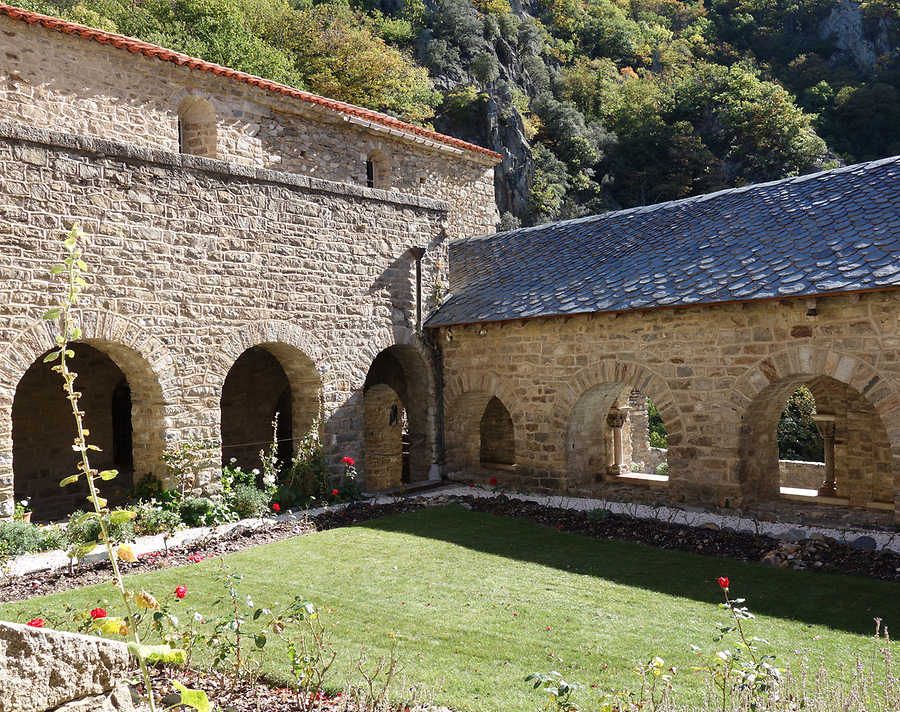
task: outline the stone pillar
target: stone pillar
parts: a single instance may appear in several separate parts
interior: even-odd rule
[[[607,416],[607,426],[612,429],[613,441],[613,450],[608,467],[608,471],[611,476],[617,476],[628,472],[628,467],[625,461],[623,430],[630,408],[626,406],[611,409]]]
[[[818,496],[829,497],[836,497],[835,464],[834,460],[835,444],[836,416],[832,414],[813,414],[812,417],[816,423],[817,429],[824,441],[825,476],[824,481],[818,492]]]

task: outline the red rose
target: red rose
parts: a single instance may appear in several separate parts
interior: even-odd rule
[[[498,481],[496,477],[492,477],[489,481],[489,484],[493,486],[497,485],[498,483]]]
[[[30,621],[25,625],[38,628],[44,628],[44,620],[40,618],[37,618]]]
[[[719,577],[718,579],[718,583],[721,588],[725,590],[728,590],[729,586],[729,579],[726,577]]]
[[[280,505],[278,503],[274,503],[272,506],[273,511],[277,513],[279,513],[281,508],[280,509]]]
[[[337,489],[333,489],[332,494],[333,496],[337,496],[339,494],[339,490]]]
[[[187,589],[185,585],[180,585],[175,588],[175,594],[177,598],[182,599],[186,597]]]
[[[471,487],[475,487],[474,482],[470,482],[468,486]]]
[[[90,611],[90,615],[92,619],[98,619],[107,617],[107,614],[105,610],[101,608],[96,608]]]
[[[353,458],[349,457],[345,457],[342,459],[342,463],[347,466],[353,466],[355,462]]]

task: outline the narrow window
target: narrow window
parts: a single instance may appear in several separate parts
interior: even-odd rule
[[[366,184],[368,188],[375,188],[375,168],[374,164],[372,160],[366,160]]]

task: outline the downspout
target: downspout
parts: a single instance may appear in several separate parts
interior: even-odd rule
[[[446,469],[444,432],[443,365],[443,356],[440,347],[426,335],[422,328],[422,296],[421,273],[421,261],[427,251],[425,247],[412,247],[410,252],[416,261],[416,320],[415,331],[417,336],[425,346],[431,350],[434,356],[435,402],[435,419],[438,473],[441,480],[446,480],[447,476]]]

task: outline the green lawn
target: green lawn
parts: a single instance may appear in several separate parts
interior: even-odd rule
[[[896,584],[777,569],[571,535],[515,520],[474,513],[456,505],[372,521],[364,526],[332,530],[226,556],[228,566],[245,577],[238,588],[258,606],[278,601],[283,607],[298,593],[329,609],[324,617],[340,655],[334,684],[339,687],[364,647],[371,658],[387,652],[395,632],[406,677],[439,689],[437,700],[454,708],[496,712],[538,709],[543,700],[523,682],[528,672],[558,670],[569,679],[599,686],[578,696],[585,703],[604,689],[638,686],[632,667],[657,654],[679,669],[676,679],[686,701],[705,685],[700,675],[689,670],[696,662],[688,647],[692,642],[710,653],[730,645],[711,643],[716,624],[726,619],[714,605],[722,600],[716,578],[729,576],[733,595],[744,597],[758,618],[748,624],[749,633],[768,639],[778,653],[780,666],[796,666],[805,652],[816,669],[820,655],[832,669],[863,651],[871,661],[873,619],[880,616],[889,627],[900,628],[900,589]],[[208,612],[223,592],[217,559],[128,579],[128,586],[167,597],[178,583],[188,586],[188,597],[172,608]],[[94,587],[1,607],[0,616],[10,620],[60,616],[66,602],[90,609],[102,598],[112,599],[111,587]],[[276,647],[266,646],[265,671],[279,679],[285,677],[288,666]]]

